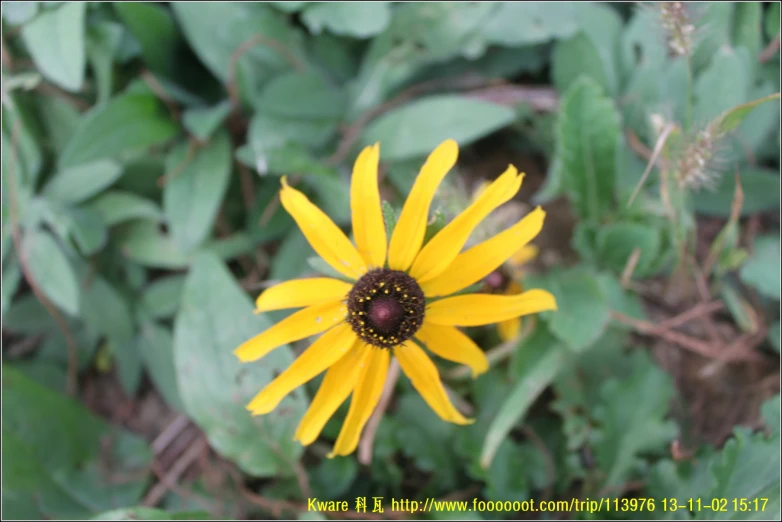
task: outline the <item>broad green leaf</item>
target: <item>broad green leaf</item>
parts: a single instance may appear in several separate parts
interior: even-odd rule
[[[564,93],[582,76],[587,76],[607,91],[608,84],[600,56],[596,47],[583,31],[565,40],[559,41],[555,46],[552,58],[552,78],[557,90]]]
[[[727,498],[726,510],[714,510],[707,514],[706,510],[695,512],[695,519],[702,520],[745,520],[750,519],[759,520],[776,519],[780,514],[780,456],[778,435],[768,438],[762,433],[753,434],[750,430],[743,428],[735,428],[733,437],[727,441],[720,452],[711,459],[710,468],[714,481],[710,490],[703,492],[702,504],[710,505],[713,499],[724,502]],[[743,513],[732,505],[733,499],[745,499],[747,503],[754,506],[754,499],[768,499],[767,503],[763,502],[765,508],[762,512],[757,509],[750,513]]]
[[[547,42],[553,39],[569,37],[575,33],[578,27],[578,14],[579,10],[576,4],[566,3],[547,4],[532,2],[502,2],[496,4],[494,10],[486,21],[483,30],[483,35],[488,42],[503,46],[514,47],[514,55],[519,53],[518,47]]]
[[[624,289],[617,278],[607,273],[601,273],[598,277],[599,283],[611,309],[640,320],[646,320],[647,318],[643,303],[638,294],[632,291]],[[630,328],[623,325],[617,324],[616,327],[621,328]]]
[[[181,412],[185,411],[177,384],[177,375],[174,362],[173,338],[169,329],[163,327],[152,321],[145,321],[141,326],[137,344],[143,358],[146,367],[156,387],[160,392],[169,406]]]
[[[590,79],[583,78],[572,85],[564,97],[560,110],[557,131],[559,139],[558,157],[560,158],[564,185],[566,193],[581,216],[595,221],[613,211],[614,201],[616,146],[620,136],[619,115],[611,100],[604,95],[600,86]]]
[[[778,173],[769,169],[743,167],[740,173],[740,181],[744,197],[740,216],[745,216],[780,208],[780,179]],[[704,215],[722,217],[726,218],[730,215],[736,187],[735,177],[731,172],[726,172],[721,175],[713,190],[701,190],[691,196],[696,213]]]
[[[780,394],[778,394],[773,397],[765,401],[761,406],[761,417],[763,418],[764,422],[774,435],[779,436],[780,432],[780,409],[781,405],[780,398]]]
[[[202,511],[182,512],[171,512],[156,508],[139,506],[119,509],[104,512],[90,519],[97,521],[124,521],[147,520],[208,520],[212,517],[210,513]]]
[[[108,232],[106,224],[103,221],[100,214],[96,211],[87,207],[81,208],[68,208],[67,215],[69,222],[69,227],[70,235],[73,239],[78,247],[80,252],[85,255],[92,255],[98,252],[105,246],[108,239]]]
[[[359,466],[355,459],[323,459],[318,466],[313,469],[309,474],[311,487],[313,488],[313,495],[324,498],[340,498],[345,496],[358,474]]]
[[[512,429],[522,420],[533,403],[538,397],[549,385],[563,366],[569,355],[568,350],[560,343],[544,328],[539,327],[533,337],[524,343],[522,355],[524,362],[522,366],[524,370],[510,394],[505,400],[491,423],[486,436],[480,458],[480,463],[483,468],[488,468],[491,464],[497,451]]]
[[[246,472],[254,476],[290,475],[303,449],[293,438],[293,434],[308,402],[301,389],[295,390],[270,414],[253,417],[245,408],[246,404],[283,369],[289,366],[293,358],[288,346],[279,347],[260,362],[242,364],[232,352],[244,342],[271,326],[266,316],[252,314],[253,303],[236,284],[227,269],[214,256],[203,254],[196,258],[186,280],[180,311],[175,321],[174,348],[178,387],[186,412],[205,432],[213,448],[223,456],[235,462]]]
[[[732,29],[736,2],[716,2],[700,5],[688,4],[689,17],[698,34],[693,40],[694,47],[691,62],[694,71],[699,72],[709,64],[718,52],[731,46]]]
[[[695,81],[693,115],[695,122],[707,122],[716,118],[722,113],[747,101],[751,84],[749,76],[748,66],[744,58],[744,54],[725,46],[714,57],[709,67],[700,74]]]
[[[20,1],[18,2],[9,2],[3,6],[2,13],[2,17],[9,25],[18,26],[22,25],[34,18],[38,11],[39,3],[41,2],[33,1]]]
[[[59,159],[58,164],[61,169],[84,164],[97,159],[115,157],[123,152],[143,150],[153,145],[159,145],[174,137],[179,129],[163,111],[160,104],[152,95],[142,94],[125,94],[112,99],[105,104],[95,106],[83,117],[79,125]]]
[[[205,142],[216,132],[230,112],[231,108],[230,102],[226,100],[211,107],[190,109],[184,112],[182,120],[185,127],[190,133],[201,142]]]
[[[764,16],[764,27],[767,38],[771,39],[780,34],[780,5],[776,3],[771,3]]]
[[[744,283],[753,287],[760,293],[775,300],[780,300],[780,241],[778,235],[764,235],[756,238],[753,247],[753,251],[749,259],[740,270],[740,277]]]
[[[78,3],[67,3],[60,7],[45,11],[23,27],[22,36],[36,66],[46,78],[66,90],[75,92],[81,89],[84,80],[86,60],[85,27],[86,4]]]
[[[58,154],[64,149],[79,124],[81,116],[77,109],[67,102],[59,97],[38,95],[35,100],[38,105],[38,112],[50,143]]]
[[[124,30],[122,26],[116,23],[103,21],[90,26],[87,33],[87,54],[92,68],[98,94],[97,104],[106,103],[112,94],[113,86],[113,70],[114,60],[122,40]]]
[[[608,302],[596,274],[583,267],[577,267],[560,272],[547,279],[549,289],[556,298],[558,310],[546,314],[549,318],[549,325],[551,332],[571,349],[579,352],[587,349],[602,335],[609,323],[610,313]]]
[[[383,32],[389,25],[391,18],[390,2],[377,1],[379,2],[324,2],[312,3],[305,8],[302,14],[302,20],[312,33],[317,35],[324,29],[335,34],[357,38],[367,38]]]
[[[102,159],[68,168],[62,169],[54,175],[42,190],[43,195],[50,199],[64,203],[79,203],[102,191],[116,181],[122,174],[122,166],[116,162],[108,159]]]
[[[314,251],[300,230],[296,229],[289,233],[281,243],[272,262],[269,275],[270,279],[283,281],[289,279],[296,278],[302,275],[308,266],[308,259],[316,255]]]
[[[152,455],[143,439],[112,426],[93,415],[82,405],[29,379],[7,363],[2,369],[3,445],[3,516],[10,519],[84,519],[104,510],[136,504],[145,490]]]
[[[126,26],[128,30],[136,39],[140,45],[142,55],[145,61],[153,71],[169,75],[177,68],[177,54],[184,43],[168,10],[162,5],[145,2],[122,2],[112,4],[112,6]]]
[[[362,143],[368,145],[380,142],[382,160],[400,160],[427,155],[446,139],[454,139],[463,147],[510,124],[515,116],[512,109],[487,102],[461,96],[444,94],[427,97],[416,101],[387,113],[371,123],[362,137]]]
[[[131,398],[135,396],[142,381],[144,366],[140,350],[135,338],[131,338],[121,343],[109,339],[106,343],[106,347],[116,363],[116,372],[125,393]]]
[[[120,247],[124,256],[144,266],[169,269],[183,268],[187,266],[189,258],[176,244],[171,237],[161,232],[156,222],[148,221],[136,221],[123,230],[119,236]]]
[[[626,221],[620,221],[599,228],[597,235],[597,255],[602,266],[610,269],[617,273],[621,273],[627,265],[628,261],[636,248],[641,252],[634,271],[634,276],[642,278],[651,275],[650,270],[660,252],[662,242],[661,230],[651,225]]]
[[[182,144],[171,152],[166,163],[169,176],[163,191],[163,205],[172,238],[184,252],[189,252],[199,246],[209,235],[228,186],[231,170],[231,144],[227,132],[220,132],[204,147],[198,150],[190,157],[188,153],[189,144]]]
[[[25,233],[22,240],[22,255],[33,279],[42,292],[55,304],[69,314],[74,316],[79,314],[79,289],[73,269],[70,263],[60,247],[50,233],[42,229],[34,228]]]
[[[626,377],[610,379],[602,385],[601,395],[603,401],[595,413],[600,426],[600,439],[594,449],[600,468],[605,474],[603,487],[615,487],[632,479],[636,473],[642,472],[641,456],[651,452],[662,452],[678,432],[676,424],[665,420],[674,389],[670,376],[654,364],[644,352],[635,352],[633,356],[633,371]]]
[[[759,2],[750,2],[742,3],[740,2],[736,4],[734,15],[733,39],[733,44],[735,48],[744,47],[747,51],[750,57],[756,57],[761,53],[763,41],[762,30],[762,18],[763,4]],[[751,75],[755,73],[759,64],[757,60],[750,60]]]
[[[162,217],[161,211],[155,203],[133,193],[117,190],[112,190],[104,192],[87,204],[87,207],[97,212],[100,216],[105,224],[110,227],[129,220],[138,219],[160,220]]]
[[[157,319],[168,318],[174,316],[179,308],[182,291],[185,280],[185,275],[170,275],[156,280],[144,289],[141,298],[141,305],[148,314]]]
[[[323,76],[314,71],[306,72],[291,72],[282,74],[269,81],[261,93],[256,103],[256,108],[275,117],[284,118],[323,119],[339,119],[345,111],[346,100],[343,91],[332,87]],[[335,3],[320,3],[315,6],[333,6]]]
[[[714,123],[717,133],[720,134],[727,133],[737,128],[748,115],[758,106],[766,102],[780,98],[780,93],[776,93],[765,97],[733,107],[718,117]]]

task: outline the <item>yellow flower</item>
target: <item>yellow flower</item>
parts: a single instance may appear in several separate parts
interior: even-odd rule
[[[469,366],[475,376],[488,370],[488,361],[478,346],[455,326],[484,325],[556,308],[555,298],[546,291],[536,289],[512,296],[472,294],[445,297],[482,280],[540,232],[545,214],[540,207],[506,230],[492,238],[461,252],[472,230],[497,207],[514,197],[524,177],[511,165],[480,196],[422,247],[430,205],[440,183],[456,162],[458,151],[457,142],[449,139],[435,149],[424,164],[403,207],[389,242],[386,233],[377,181],[379,144],[364,149],[355,161],[350,192],[353,229],[356,245],[320,210],[282,178],[281,201],[316,252],[350,282],[329,278],[311,278],[284,282],[263,292],[256,301],[257,311],[303,308],[240,346],[234,352],[243,363],[258,360],[280,345],[323,333],[291,366],[261,391],[247,406],[254,416],[272,412],[290,392],[326,370],[322,384],[297,428],[295,436],[304,446],[312,443],[341,404],[352,394],[349,411],[330,456],[350,454],[356,449],[360,434],[379,400],[392,354],[425,401],[442,419],[458,424],[472,423],[455,409],[443,387],[436,367],[420,346],[445,359]]]

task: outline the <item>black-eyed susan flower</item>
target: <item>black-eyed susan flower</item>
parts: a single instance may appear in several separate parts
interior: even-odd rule
[[[305,445],[312,443],[341,404],[352,394],[349,410],[331,455],[348,455],[355,450],[362,430],[381,396],[391,356],[396,357],[401,368],[426,402],[442,419],[458,424],[471,424],[450,402],[436,368],[421,346],[445,359],[469,366],[475,376],[488,370],[488,361],[478,346],[456,327],[485,325],[556,308],[554,296],[538,288],[515,295],[468,294],[446,297],[481,281],[540,232],[545,214],[540,207],[498,235],[461,252],[474,228],[494,209],[511,199],[520,187],[523,178],[512,165],[471,204],[423,246],[430,204],[440,183],[457,160],[458,145],[451,139],[438,146],[426,160],[402,209],[390,239],[386,235],[377,181],[379,145],[364,148],[355,162],[351,184],[351,208],[355,246],[337,226],[303,194],[282,180],[281,202],[321,258],[349,281],[330,278],[311,278],[284,282],[263,292],[256,301],[257,311],[303,308],[238,347],[234,353],[244,362],[256,361],[281,345],[321,333],[320,337],[246,406],[255,416],[272,412],[287,394],[325,371],[323,382],[296,430],[295,438]]]

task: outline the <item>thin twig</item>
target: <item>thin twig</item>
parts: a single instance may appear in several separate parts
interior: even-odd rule
[[[513,84],[511,85],[504,85],[490,86],[485,88],[473,90],[466,93],[466,97],[488,101],[499,105],[516,106],[522,104],[528,104],[533,110],[541,112],[548,112],[556,110],[559,104],[559,98],[556,91],[552,88],[548,87],[533,87]]]
[[[621,283],[622,287],[626,289],[629,288],[632,281],[632,276],[638,263],[640,259],[641,251],[639,247],[634,248],[629,257],[623,270],[621,277]]]
[[[647,166],[642,176],[632,194],[627,205],[629,207],[643,186],[652,168],[656,163],[658,157],[662,151],[667,140],[672,131],[677,127],[673,124],[667,124],[662,131],[653,150]]]
[[[33,89],[41,94],[54,96],[64,100],[75,107],[79,112],[83,112],[89,109],[91,106],[88,102],[77,97],[45,81],[42,81]]]
[[[768,61],[772,58],[780,48],[780,34],[777,34],[762,51],[759,56],[758,59],[760,63],[764,63]]]
[[[729,345],[722,350],[718,357],[700,370],[698,376],[703,379],[711,377],[728,361],[737,359],[741,356],[745,357],[751,354],[756,354],[753,349],[767,338],[767,327],[762,327],[757,331],[744,334],[740,336]]]
[[[237,160],[236,162],[239,172],[242,197],[246,212],[253,208],[255,204],[255,192],[253,178],[248,168],[241,162]]]
[[[711,301],[709,302],[703,302],[699,303],[692,308],[680,314],[663,321],[657,326],[662,329],[671,329],[679,326],[693,319],[719,311],[724,308],[724,303],[721,301]]]
[[[155,438],[151,446],[155,455],[162,453],[171,443],[175,439],[179,436],[182,431],[189,425],[189,419],[185,416],[180,414]]]
[[[390,365],[382,393],[378,403],[374,411],[367,424],[359,444],[358,453],[358,461],[364,465],[370,465],[372,461],[372,452],[375,435],[384,414],[390,403],[395,387],[400,375],[400,367],[397,359],[395,357]]]
[[[38,285],[31,273],[28,265],[21,235],[21,229],[19,223],[16,180],[16,169],[15,160],[18,152],[19,126],[19,120],[15,119],[12,129],[10,157],[8,163],[9,205],[10,218],[12,231],[12,239],[21,270],[33,293],[52,317],[65,338],[68,355],[66,390],[69,395],[76,396],[78,389],[78,345],[68,323],[56,307],[52,303]]]
[[[176,484],[179,478],[208,446],[207,440],[202,437],[198,437],[174,463],[169,471],[165,474],[164,479],[159,482],[148,492],[141,505],[148,506],[152,506],[157,505],[169,489],[168,484]]]

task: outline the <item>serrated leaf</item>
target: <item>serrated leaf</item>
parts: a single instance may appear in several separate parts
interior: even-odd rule
[[[778,235],[764,235],[756,238],[753,247],[753,251],[749,259],[740,270],[740,276],[743,282],[755,288],[759,293],[776,300],[780,300],[780,241]]]
[[[654,364],[644,352],[635,352],[633,356],[633,369],[631,374],[623,378],[614,378],[604,383],[601,392],[603,403],[594,413],[601,427],[601,438],[594,448],[597,461],[605,476],[603,488],[615,487],[631,479],[641,466],[640,457],[650,452],[660,452],[679,432],[675,423],[665,420],[674,391],[670,376]]]
[[[22,242],[22,254],[32,277],[42,292],[55,304],[69,314],[74,316],[79,314],[79,289],[74,271],[67,258],[53,237],[47,231],[36,228],[28,231],[24,236]]]
[[[79,203],[102,191],[116,181],[122,174],[122,166],[113,160],[102,159],[88,163],[63,169],[56,173],[44,187],[42,191],[43,195],[50,199],[64,203]]]
[[[270,324],[265,316],[252,314],[253,303],[236,284],[227,269],[213,256],[202,254],[194,262],[188,275],[182,297],[181,309],[175,321],[174,336],[175,364],[180,395],[187,413],[205,432],[212,447],[223,456],[234,461],[246,472],[254,476],[289,475],[303,448],[292,440],[295,427],[303,414],[308,402],[301,389],[292,392],[273,413],[253,417],[244,407],[279,372],[291,364],[293,358],[289,347],[283,346],[266,356],[261,363],[241,364],[232,352],[242,343],[268,328]]]
[[[159,268],[174,269],[183,268],[187,266],[189,258],[176,244],[171,237],[161,232],[156,222],[144,221],[138,221],[128,225],[119,236],[120,247],[124,256],[144,266]]]
[[[748,115],[758,106],[766,102],[780,98],[780,93],[775,93],[759,99],[736,106],[728,110],[717,118],[713,124],[719,134],[727,133],[737,128]]]
[[[182,121],[186,129],[196,138],[202,142],[207,141],[217,130],[229,114],[231,109],[230,101],[226,100],[212,107],[198,108],[190,109],[184,112]]]
[[[118,190],[113,190],[104,192],[87,204],[87,207],[98,213],[105,224],[110,227],[129,220],[138,219],[160,220],[162,217],[161,211],[155,203],[149,200],[132,193]]]
[[[81,89],[84,79],[86,60],[85,27],[86,4],[78,3],[67,3],[59,8],[45,11],[22,28],[22,37],[36,66],[46,78],[68,91],[75,92]]]
[[[497,414],[491,422],[484,441],[480,459],[481,466],[485,469],[490,466],[500,446],[514,426],[523,420],[528,410],[541,393],[550,385],[567,360],[568,352],[551,334],[547,329],[538,327],[533,337],[525,342],[521,356],[524,360],[520,364],[523,369],[514,387],[502,404]]]
[[[113,427],[91,414],[84,406],[31,380],[7,364],[2,368],[3,446],[3,516],[12,519],[39,519],[43,518],[70,519],[86,518],[100,511],[137,503],[144,491],[152,454],[143,439]],[[55,432],[58,436],[54,444],[51,437]],[[106,467],[105,462],[112,462],[111,467]]]
[[[357,38],[367,38],[380,33],[388,27],[391,19],[391,13],[389,2],[330,2],[326,3],[313,3],[306,7],[302,14],[302,20],[312,33],[317,35],[324,29],[335,34]]]
[[[553,334],[571,349],[579,352],[587,349],[602,335],[608,325],[610,317],[610,311],[607,300],[596,274],[587,269],[580,267],[576,267],[559,273],[548,280],[549,291],[553,293],[556,298],[558,310],[550,313],[549,326]]]
[[[362,143],[366,145],[381,142],[381,155],[384,160],[400,160],[427,155],[444,140],[450,138],[456,140],[462,148],[510,124],[514,119],[515,115],[512,109],[487,102],[456,95],[436,95],[421,99],[387,113],[371,123],[362,137]]]
[[[561,105],[557,129],[559,140],[558,156],[561,160],[561,165],[565,190],[580,215],[586,219],[597,220],[601,217],[612,212],[614,204],[616,147],[619,137],[619,115],[611,100],[604,95],[600,86],[590,79],[584,77],[571,86],[565,96]]]
[[[275,117],[286,118],[319,119],[337,119],[341,117],[346,107],[344,92],[330,85],[322,75],[314,71],[299,72],[295,71],[282,74],[270,80],[261,93],[256,104],[257,108]],[[340,3],[320,3],[313,6],[333,6]],[[358,5],[351,2],[351,6]]]
[[[143,358],[146,367],[156,387],[169,406],[181,412],[185,411],[178,388],[174,357],[173,339],[170,330],[163,327],[152,321],[145,321],[141,326],[137,341],[137,345]]]
[[[153,319],[168,318],[176,314],[179,307],[182,291],[185,280],[185,275],[170,275],[156,280],[144,289],[141,298],[141,305],[146,312],[150,314]]]
[[[227,132],[220,132],[204,147],[198,150],[192,157],[188,157],[188,145],[182,144],[171,152],[167,160],[167,172],[172,173],[163,190],[163,205],[171,235],[183,252],[189,252],[198,247],[209,235],[228,186],[231,170],[231,145]]]
[[[93,107],[82,119],[77,129],[60,156],[58,163],[60,169],[84,164],[97,159],[115,157],[124,152],[142,150],[154,145],[162,144],[175,136],[178,131],[177,127],[163,111],[160,104],[152,95],[142,94],[126,94],[113,98],[104,104]]]

